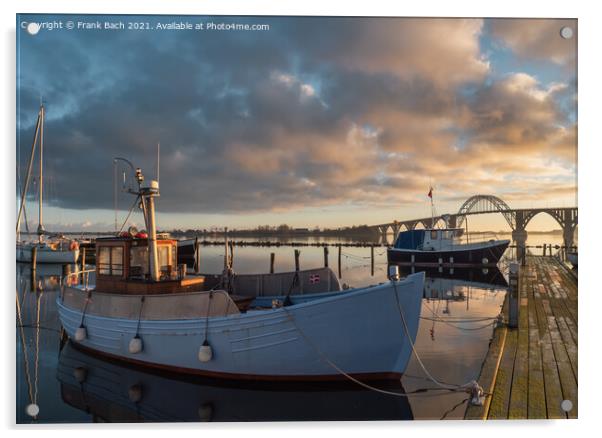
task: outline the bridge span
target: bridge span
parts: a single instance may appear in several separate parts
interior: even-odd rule
[[[512,230],[513,239],[520,246],[526,242],[527,236],[526,226],[537,214],[544,213],[550,215],[557,221],[563,231],[564,247],[572,247],[574,242],[574,232],[578,223],[578,207],[558,207],[514,209],[497,196],[479,194],[470,197],[462,205],[457,213],[440,215],[433,217],[394,221],[389,223],[374,225],[370,227],[384,238],[391,231],[395,238],[400,231],[415,229],[420,224],[425,228],[435,227],[441,222],[452,228],[463,227],[467,217],[473,215],[496,213],[502,214]]]

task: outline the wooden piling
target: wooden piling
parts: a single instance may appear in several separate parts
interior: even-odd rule
[[[271,252],[273,253],[270,253],[270,271],[269,269],[270,274],[272,274],[274,273],[275,257],[275,253]]]
[[[198,239],[198,235],[195,238],[195,250],[194,271],[196,275],[200,274],[200,243]]]
[[[546,255],[546,251],[547,245],[545,242],[543,245],[543,254],[544,258]]]
[[[508,300],[509,320],[507,325],[511,328],[518,328],[519,310],[518,283],[519,275],[519,267],[518,263],[510,263],[509,284],[509,289],[507,294]]]
[[[37,252],[38,248],[37,246],[33,246],[32,251],[31,261],[32,267],[32,271],[34,271],[36,270],[37,262]]]
[[[81,248],[81,280],[83,285],[84,280],[84,276],[85,276],[84,272],[86,268],[86,248],[85,247]]]
[[[300,258],[300,250],[295,249],[294,251],[295,265],[295,271],[299,271],[300,269],[299,256]]]
[[[329,255],[329,251],[327,246],[324,246],[323,250],[324,252],[324,267],[326,267],[326,269],[329,265],[329,259],[328,261]]]
[[[234,254],[233,249],[234,245],[233,241],[229,241],[228,243],[229,247],[229,266],[232,267],[233,265]]]
[[[340,243],[338,246],[338,278],[340,279],[342,278],[341,271],[341,265],[342,247]]]
[[[371,246],[371,276],[374,276],[375,261],[374,258],[374,246]]]

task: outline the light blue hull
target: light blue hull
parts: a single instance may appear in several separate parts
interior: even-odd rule
[[[334,293],[307,295],[293,298],[293,304],[284,308],[258,310],[227,316],[209,318],[207,336],[214,355],[209,362],[201,362],[198,358],[199,349],[205,338],[207,318],[172,320],[142,320],[138,331],[143,343],[143,351],[133,354],[128,351],[128,345],[136,333],[137,319],[110,318],[86,314],[83,321],[88,336],[78,344],[87,349],[124,360],[154,367],[224,378],[270,380],[304,380],[343,379],[341,372],[376,379],[397,377],[404,372],[411,355],[410,337],[414,343],[418,326],[425,273],[417,273],[395,283],[387,282],[377,286]],[[82,310],[67,308],[58,297],[57,304],[61,321],[67,334],[73,339],[82,319]],[[398,304],[398,300],[407,328],[403,325]]]

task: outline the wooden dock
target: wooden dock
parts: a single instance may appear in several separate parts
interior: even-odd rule
[[[468,406],[465,415],[465,419],[548,419],[577,418],[578,339],[578,296],[576,276],[554,257],[528,256],[525,266],[521,266],[519,277],[519,315],[518,328],[512,329],[504,325],[496,328],[478,380],[487,395],[483,406]],[[564,399],[572,402],[572,408],[567,413],[561,406]],[[507,318],[508,299],[502,309]]]

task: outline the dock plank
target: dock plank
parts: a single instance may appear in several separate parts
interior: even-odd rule
[[[508,418],[513,419],[523,419],[528,417],[528,380],[529,358],[529,342],[528,319],[528,303],[526,293],[526,288],[520,293],[521,301],[519,315],[519,325],[517,333],[517,344],[513,372],[510,403],[509,407]]]
[[[490,408],[488,415],[488,419],[504,419],[508,418],[508,412],[509,408],[513,374],[517,343],[518,333],[518,329],[508,329],[506,337],[505,347],[502,353],[502,358],[498,370],[494,390],[491,401]]]
[[[520,271],[519,294],[520,301],[519,324],[517,329],[502,327],[496,328],[481,370],[479,380],[485,388],[490,388],[491,395],[483,407],[468,406],[465,418],[511,419],[523,418],[546,419],[578,418],[578,342],[577,338],[578,316],[578,292],[576,276],[554,257],[528,256],[526,266],[522,266]],[[563,400],[570,400],[574,407],[565,413],[561,406]]]
[[[533,294],[533,285],[532,281],[526,287],[529,299],[528,306],[529,351],[528,354],[529,359],[528,380],[528,413],[527,418],[532,419],[543,419],[547,418],[542,359],[540,340],[540,333],[538,328],[534,297]]]

